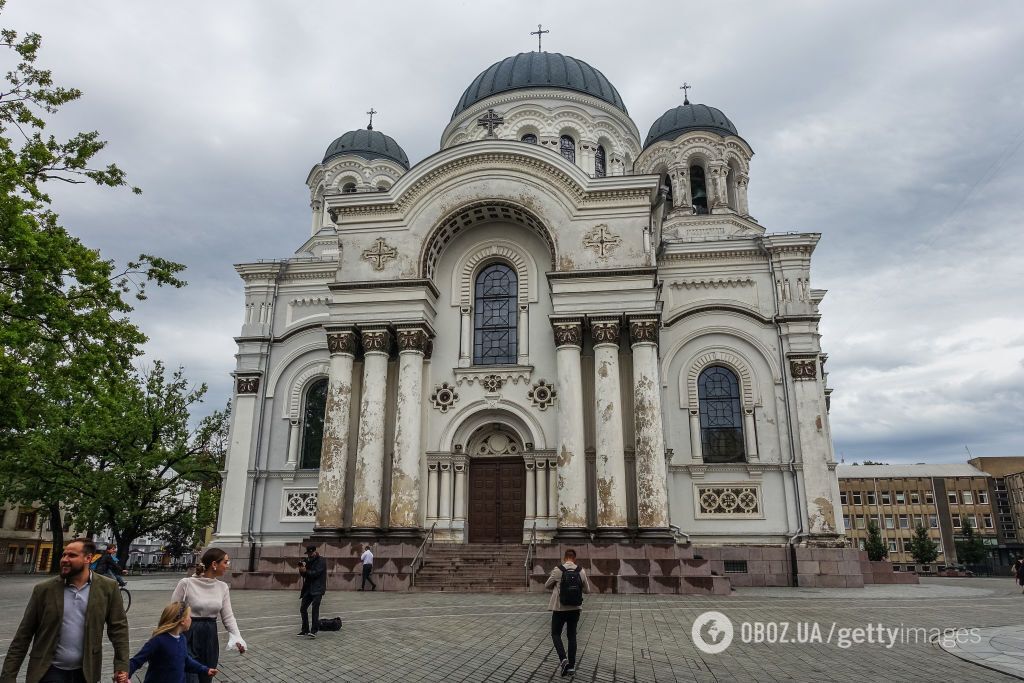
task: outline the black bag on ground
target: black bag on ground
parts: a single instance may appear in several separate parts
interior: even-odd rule
[[[581,606],[583,602],[583,587],[580,567],[570,570],[560,563],[559,568],[562,572],[562,575],[559,586],[559,600],[562,605],[569,606]]]
[[[321,631],[339,631],[342,627],[342,619],[339,617],[328,619],[320,619],[318,623],[318,629]]]

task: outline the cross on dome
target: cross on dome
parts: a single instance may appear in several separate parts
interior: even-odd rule
[[[541,43],[542,35],[551,32],[548,30],[542,30],[542,24],[538,24],[538,30],[530,33],[530,35],[538,35],[538,52],[542,52]]]
[[[686,82],[680,87],[684,92],[684,105],[690,104],[688,98],[688,90],[693,87]]]
[[[379,113],[371,106],[370,110],[366,112],[369,116],[369,122],[367,130],[373,130],[372,122],[374,114]]]

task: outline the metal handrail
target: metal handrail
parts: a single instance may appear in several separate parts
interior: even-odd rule
[[[524,562],[524,566],[526,577],[526,585],[528,592],[530,587],[530,572],[536,544],[536,522],[534,522],[531,531],[526,560]]]
[[[415,586],[415,580],[417,572],[422,566],[425,561],[427,548],[432,543],[437,522],[434,522],[427,532],[423,541],[420,545],[410,565],[411,579],[410,577],[411,585]]]

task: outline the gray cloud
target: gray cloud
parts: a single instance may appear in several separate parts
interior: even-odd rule
[[[502,57],[536,47],[529,33],[539,20],[552,30],[544,47],[584,59],[605,73],[619,89],[643,136],[657,115],[679,103],[682,80],[695,84],[691,98],[723,108],[756,151],[750,188],[752,212],[771,231],[816,231],[824,234],[815,258],[814,286],[828,288],[822,331],[835,393],[831,419],[837,448],[847,459],[960,460],[966,442],[976,455],[1022,454],[1024,307],[1019,217],[1024,211],[1024,132],[1023,5],[1017,2],[719,3],[713,21],[698,3],[524,2],[503,13],[467,3],[393,2],[374,6],[321,2],[132,3],[11,0],[2,24],[44,34],[42,60],[60,82],[82,88],[86,95],[54,120],[55,133],[97,129],[111,142],[104,160],[116,160],[145,191],[141,197],[94,188],[52,188],[65,223],[88,243],[121,262],[143,250],[186,262],[190,284],[185,290],[157,292],[133,314],[151,338],[147,355],[185,366],[192,378],[211,383],[210,408],[227,400],[243,295],[232,263],[290,255],[308,233],[308,193],[302,181],[332,139],[364,124],[370,105],[380,111],[375,126],[399,140],[414,162],[434,153],[456,100],[477,73]]]

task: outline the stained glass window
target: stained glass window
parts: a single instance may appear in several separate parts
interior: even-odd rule
[[[474,365],[513,364],[517,362],[517,297],[518,288],[516,271],[502,263],[494,263],[481,270],[475,281],[474,333]]]
[[[306,469],[314,469],[319,468],[320,464],[326,405],[328,382],[327,378],[321,378],[309,386],[305,394],[303,413],[303,424],[300,467]]]
[[[537,144],[538,140],[537,136],[531,133],[527,133],[521,137],[521,141],[526,143],[533,144]]]
[[[703,370],[698,379],[699,414],[701,433],[703,461],[708,462],[744,462],[745,456],[742,423],[743,419],[738,381],[735,374],[729,369],[718,366],[713,366]]]
[[[599,145],[596,150],[595,155],[595,177],[606,177],[606,155],[604,147]]]
[[[575,141],[571,136],[563,135],[560,139],[560,151],[562,156],[571,162],[575,163]]]

